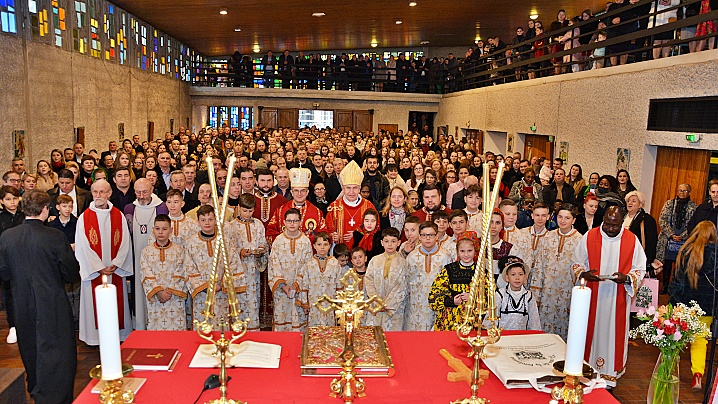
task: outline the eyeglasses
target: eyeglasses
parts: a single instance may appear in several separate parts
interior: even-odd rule
[[[319,188],[315,187],[315,191],[324,191],[327,189],[323,188]]]
[[[299,219],[285,219],[285,223],[295,224],[301,222],[301,220]]]
[[[424,237],[424,238],[437,236],[437,233],[431,233],[429,234],[420,234],[420,237]]]

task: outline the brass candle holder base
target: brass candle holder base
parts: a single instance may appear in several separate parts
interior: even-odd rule
[[[353,360],[350,359],[346,361],[339,378],[333,380],[330,385],[331,392],[330,397],[335,398],[343,399],[345,404],[353,403],[358,398],[365,397],[365,382],[360,378],[356,377]]]
[[[105,385],[99,394],[99,402],[103,404],[127,404],[134,403],[135,396],[132,390],[123,391],[123,383],[122,378],[118,379],[110,380],[105,380]],[[98,365],[89,372],[91,378],[102,381],[102,374],[101,365]],[[122,367],[123,376],[126,376],[133,371],[132,365],[123,362]]]
[[[593,373],[593,369],[584,363],[582,371],[584,373],[580,375],[566,374],[564,378],[564,382],[563,386],[557,386],[552,389],[551,394],[552,400],[549,402],[553,404],[558,404],[559,400],[567,404],[582,404],[584,392],[583,386],[580,381],[580,377],[591,377]],[[553,366],[559,372],[564,373],[565,361],[556,361]]]

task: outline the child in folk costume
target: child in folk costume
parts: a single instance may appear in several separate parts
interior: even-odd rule
[[[536,302],[532,293],[525,288],[527,273],[526,267],[520,258],[513,256],[506,256],[499,261],[502,268],[502,276],[507,286],[497,288],[495,297],[497,316],[499,319],[497,326],[507,330],[541,330],[541,323]]]
[[[575,276],[572,266],[574,262],[574,251],[581,240],[582,236],[573,226],[576,214],[576,208],[570,204],[564,204],[558,209],[557,217],[558,229],[549,233],[539,253],[537,263],[530,288],[536,299],[544,332],[558,334],[566,341],[568,331],[569,310],[572,288],[575,284]]]
[[[331,246],[331,236],[325,232],[320,232],[314,235],[314,248],[316,252],[313,258],[302,266],[297,276],[300,293],[297,297],[297,303],[308,316],[308,326],[332,326],[336,325],[334,311],[323,313],[313,304],[325,294],[332,298],[336,296],[336,292],[341,289],[340,280],[344,273],[341,269],[338,260],[328,254]]]
[[[202,313],[205,309],[205,305],[217,240],[217,226],[213,206],[205,205],[199,208],[197,212],[200,229],[198,233],[188,239],[185,247],[186,253],[185,265],[188,278],[188,288],[192,297],[192,307],[193,319],[202,322],[205,318]],[[229,309],[226,288],[224,281],[226,275],[224,261],[220,251],[218,251],[217,264],[217,282],[215,290],[214,318],[212,322],[217,328],[220,318],[229,314]],[[233,287],[237,297],[246,291],[245,277],[239,272],[235,247],[227,241],[225,245],[229,271],[231,271],[234,283]]]
[[[446,232],[450,230],[449,219],[449,215],[444,211],[438,211],[433,215],[432,220],[437,226],[438,231],[437,236],[437,243],[441,249],[442,249],[448,254],[452,261],[456,259],[456,249],[455,240]]]
[[[470,185],[464,192],[464,199],[466,206],[464,209],[467,215],[467,230],[476,232],[477,234],[481,234],[483,226],[482,220],[483,216],[480,208],[482,201],[482,189],[477,185]]]
[[[148,330],[167,330],[184,331],[188,328],[186,322],[185,301],[187,297],[186,286],[185,249],[180,245],[171,241],[170,238],[172,233],[171,220],[168,215],[160,214],[154,218],[153,234],[155,241],[141,251],[141,265],[143,272],[142,284],[147,298]]]
[[[242,194],[239,199],[237,208],[238,214],[237,218],[226,224],[224,233],[226,242],[235,246],[235,251],[239,252],[238,263],[239,267],[238,271],[243,274],[246,281],[246,292],[240,295],[240,303],[244,311],[242,318],[250,317],[249,330],[259,330],[260,294],[260,273],[265,271],[267,267],[267,253],[269,249],[265,235],[265,230],[261,221],[253,216],[256,205],[256,198],[251,194]]]
[[[301,212],[295,208],[290,208],[284,215],[285,228],[282,234],[276,237],[273,243],[269,259],[268,270],[269,285],[273,294],[274,312],[273,331],[302,331],[306,325],[307,317],[301,307],[297,305],[296,295],[300,290],[297,275],[302,271],[302,267],[312,259],[313,253],[311,241],[301,230]]]
[[[185,215],[182,211],[185,204],[181,191],[174,189],[167,190],[165,204],[168,210],[168,215],[171,221],[171,230],[170,239],[173,243],[184,247],[187,239],[195,235],[199,230],[199,225],[195,220]],[[148,238],[150,246],[155,240],[154,233]]]
[[[521,236],[514,245],[517,251],[516,253],[512,252],[512,255],[521,257],[527,267],[528,275],[527,284],[529,288],[532,283],[533,270],[538,263],[538,252],[543,248],[548,232],[545,226],[549,217],[550,209],[546,204],[539,202],[534,205],[532,215],[534,225],[520,230]]]
[[[465,304],[469,299],[470,286],[476,267],[475,255],[478,250],[480,241],[474,231],[458,233],[457,240],[458,260],[448,264],[440,271],[431,286],[429,294],[429,306],[436,314],[434,330],[455,330],[463,322]]]
[[[421,221],[418,217],[414,216],[408,216],[405,221],[403,230],[406,241],[402,243],[399,250],[403,257],[406,258],[411,252],[415,250],[416,246],[419,245],[419,228]]]
[[[384,248],[384,253],[372,258],[368,265],[364,281],[366,295],[370,297],[375,295],[382,299],[385,305],[383,310],[375,314],[367,313],[367,325],[382,326],[385,331],[401,331],[403,327],[407,290],[407,281],[406,277],[407,267],[406,260],[397,251],[399,244],[400,234],[397,229],[390,227],[382,231],[382,244]]]
[[[382,237],[381,229],[379,227],[379,214],[374,208],[368,208],[363,215],[363,222],[362,226],[353,232],[354,241],[353,245],[361,247],[366,251],[369,260],[378,255],[384,252],[381,241]]]
[[[438,230],[436,224],[432,222],[425,222],[420,225],[419,232],[421,243],[407,258],[408,270],[407,274],[409,293],[407,311],[404,330],[413,331],[430,331],[434,325],[436,314],[429,306],[429,295],[432,284],[441,270],[453,260],[437,243],[437,234]]]
[[[501,288],[506,285],[504,278],[502,277],[499,262],[503,258],[512,255],[515,248],[511,243],[505,242],[502,238],[504,225],[503,222],[503,216],[499,209],[495,209],[491,217],[489,228],[492,246],[492,255],[493,261],[492,263],[494,275],[497,283],[497,287]]]

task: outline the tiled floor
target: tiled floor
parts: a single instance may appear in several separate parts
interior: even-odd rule
[[[630,341],[627,372],[619,381],[618,386],[613,390],[616,397],[622,404],[637,404],[646,402],[646,394],[652,373],[658,354],[658,350],[641,342]],[[99,352],[97,348],[89,347],[78,340],[78,366],[75,381],[74,390],[76,397],[90,380],[88,373],[90,369],[99,363]],[[702,402],[702,392],[693,392],[690,385],[692,376],[690,372],[690,360],[687,350],[682,356],[680,371],[681,382],[680,389],[681,402],[693,404]],[[0,367],[12,367],[19,368],[23,367],[16,344],[10,345],[4,343],[7,332],[4,311],[0,316],[0,324],[3,328],[0,332]],[[33,402],[29,398],[27,402]]]

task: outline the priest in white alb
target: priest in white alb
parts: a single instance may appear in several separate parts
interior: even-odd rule
[[[631,298],[635,295],[646,272],[646,256],[641,245],[636,236],[623,226],[623,214],[618,207],[610,207],[606,212],[602,225],[587,232],[576,246],[573,269],[578,278],[587,281],[587,286],[592,290],[584,358],[607,382],[608,386],[615,387],[618,379],[625,373],[628,347],[628,336]]]
[[[133,273],[133,259],[131,249],[131,239],[127,223],[122,213],[109,202],[112,191],[110,184],[104,180],[98,180],[92,184],[91,191],[94,200],[78,219],[76,234],[75,254],[80,266],[81,283],[80,328],[79,338],[88,345],[94,346],[99,345],[99,338],[94,300],[94,288],[101,284],[103,275],[107,275],[107,282],[115,285],[117,289],[118,315],[121,341],[126,339],[132,328],[125,278]]]

